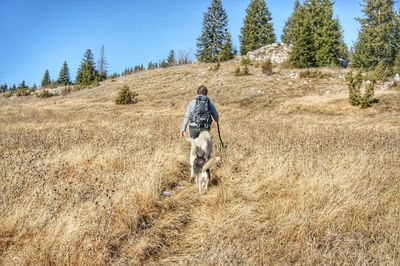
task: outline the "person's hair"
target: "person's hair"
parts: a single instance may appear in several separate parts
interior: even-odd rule
[[[207,95],[208,93],[208,89],[204,86],[202,84],[199,88],[198,86],[197,93],[203,95]]]

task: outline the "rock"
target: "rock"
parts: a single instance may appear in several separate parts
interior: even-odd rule
[[[400,75],[398,72],[394,77],[394,81],[399,82],[400,82]]]
[[[60,95],[62,91],[64,88],[65,87],[62,87],[60,88],[49,89],[48,91],[49,93],[55,95]]]
[[[386,81],[381,88],[381,90],[385,90],[384,91],[388,90],[394,86],[395,81]]]
[[[290,78],[295,79],[299,78],[299,74],[297,73],[291,73],[287,76]]]
[[[173,195],[174,194],[170,191],[163,191],[162,194],[162,196],[167,197],[169,197]]]
[[[272,63],[276,64],[280,64],[284,63],[289,60],[289,53],[292,47],[283,43],[279,44],[278,43],[274,43],[269,45],[262,47],[257,50],[253,51],[247,53],[247,57],[252,61],[264,61],[271,60]]]

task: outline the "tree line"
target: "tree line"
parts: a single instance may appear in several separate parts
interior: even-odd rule
[[[114,78],[146,70],[146,69],[142,64],[131,67],[125,68],[121,74],[115,73],[109,75],[107,74],[108,62],[105,56],[105,50],[103,45],[100,51],[100,57],[96,66],[92,50],[87,48],[77,72],[75,83],[72,82],[67,62],[65,61],[59,73],[58,79],[56,81],[52,81],[48,70],[45,70],[41,85],[43,88],[52,87],[60,85],[70,85],[75,84],[84,87],[90,86],[108,78]],[[177,65],[192,63],[189,53],[184,51],[180,51],[178,57],[176,55],[174,50],[171,49],[167,58],[162,60],[158,63],[153,62],[149,62],[147,69],[149,70],[159,68],[164,68]]]
[[[93,53],[91,49],[87,49],[84,54],[83,58],[77,71],[76,79],[75,84],[82,86],[89,86],[97,82],[104,81],[107,77],[107,68],[108,64],[107,60],[105,56],[105,50],[103,45],[100,51],[100,56],[96,67]],[[71,79],[69,68],[67,61],[64,61],[63,65],[59,73],[57,81],[52,81],[48,70],[46,68],[44,75],[42,79],[41,86],[45,88],[61,85],[61,86],[72,85],[73,83]]]
[[[294,67],[300,68],[334,66],[339,66],[343,60],[351,59],[351,67],[369,71],[378,68],[383,69],[387,75],[400,72],[400,20],[399,13],[394,10],[394,0],[363,0],[362,9],[363,17],[356,20],[362,25],[352,54],[343,40],[343,32],[338,18],[334,18],[333,11],[334,1],[328,0],[306,0],[302,2],[295,0],[293,11],[284,26],[281,41],[292,46],[289,63]],[[212,0],[210,5],[204,14],[202,32],[197,41],[197,59],[202,62],[217,62],[229,60],[237,53],[232,47],[231,36],[228,27],[228,16],[220,0]],[[265,0],[251,0],[246,10],[246,15],[244,19],[240,37],[240,54],[245,56],[248,52],[276,42],[276,36],[273,29],[272,17]]]
[[[84,54],[83,58],[77,71],[75,82],[72,81],[69,68],[67,61],[64,61],[58,76],[56,80],[52,80],[48,69],[45,70],[41,83],[41,88],[53,88],[59,86],[77,85],[83,87],[91,86],[109,78],[114,78],[146,70],[146,68],[142,64],[131,67],[125,68],[121,74],[115,73],[108,75],[107,70],[109,64],[107,59],[106,59],[104,46],[102,46],[100,52],[100,56],[96,66],[93,53],[91,49],[87,49]],[[169,53],[168,57],[157,62],[149,61],[147,68],[149,70],[160,68],[164,68],[179,65],[192,63],[191,57],[189,52],[181,50],[178,54],[172,49]],[[6,84],[0,84],[0,92],[12,91],[16,91],[20,89],[26,89],[37,90],[37,85],[35,84],[31,87],[27,86],[23,80],[22,83],[17,86],[15,85],[9,86]]]

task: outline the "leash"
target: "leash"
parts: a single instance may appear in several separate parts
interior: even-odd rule
[[[225,146],[221,137],[219,123],[217,123],[217,125],[218,133],[222,148],[225,148]]]

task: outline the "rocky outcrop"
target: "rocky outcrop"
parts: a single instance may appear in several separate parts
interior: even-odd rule
[[[396,82],[400,82],[400,74],[399,73],[395,73],[397,74],[394,76],[394,81]]]
[[[271,60],[272,63],[277,64],[281,64],[289,60],[289,54],[291,50],[291,46],[283,43],[279,44],[278,43],[275,43],[262,47],[257,50],[246,53],[250,60],[255,61],[264,61]]]

